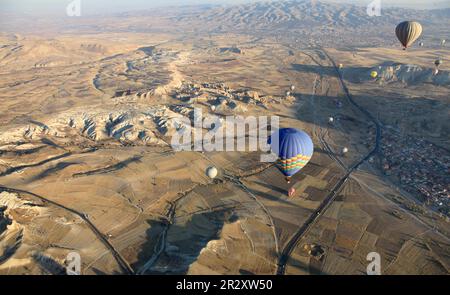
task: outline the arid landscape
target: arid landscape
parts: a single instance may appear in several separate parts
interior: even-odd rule
[[[368,17],[365,7],[306,0],[270,2],[225,6],[193,6],[92,16],[29,19],[0,13],[0,274],[64,274],[68,253],[80,253],[82,274],[366,274],[368,253],[380,253],[382,274],[450,274],[450,45],[442,46],[441,39],[450,39],[450,9],[431,10],[385,9],[380,17]],[[274,164],[260,162],[261,152],[175,151],[170,140],[186,121],[193,123],[194,108],[200,108],[205,116],[279,116],[281,126],[305,130],[314,141],[314,157],[288,184]],[[406,18],[420,21],[425,29],[421,38],[409,50],[403,51],[395,36],[395,25]],[[204,170],[214,165],[220,173],[210,180]],[[436,75],[434,62],[436,58],[443,61]],[[286,194],[290,187],[296,188],[293,195]]]

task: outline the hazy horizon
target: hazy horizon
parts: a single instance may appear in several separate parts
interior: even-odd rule
[[[179,0],[153,0],[149,1],[143,0],[80,0],[82,12],[84,14],[111,13],[115,13],[155,8],[156,7],[172,6],[195,5],[227,5],[257,2],[262,1],[246,0],[187,0],[183,1]],[[0,7],[0,12],[21,13],[37,15],[56,14],[65,14],[66,6],[74,0],[2,0]],[[446,7],[450,7],[450,1],[440,0],[429,1],[425,0],[392,0],[390,1],[382,0],[382,5],[387,6],[391,6],[420,9],[437,9]],[[366,5],[373,0],[319,0],[323,2],[348,3],[358,5]]]

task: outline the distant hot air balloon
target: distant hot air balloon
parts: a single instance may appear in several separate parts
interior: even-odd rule
[[[338,68],[339,66],[339,69],[341,69],[345,66],[342,64],[343,63],[339,64]]]
[[[206,168],[206,174],[210,179],[214,179],[216,178],[218,174],[218,169],[213,166]]]
[[[290,183],[291,177],[301,170],[310,160],[314,151],[314,145],[309,135],[303,131],[292,128],[283,128],[273,133],[270,138],[269,142],[274,153],[278,155],[277,166],[282,173],[286,176],[287,183]]]
[[[291,94],[291,92],[290,91],[286,91],[286,96],[290,96]]]
[[[342,150],[343,155],[344,154],[348,153],[349,149],[346,147],[345,146]]]
[[[290,88],[292,92],[293,91],[295,90],[295,86],[293,85],[292,84]]]
[[[396,28],[396,33],[397,37],[403,46],[405,51],[408,47],[409,47],[419,38],[422,33],[422,27],[420,23],[412,21],[407,21],[400,23]]]
[[[328,121],[331,125],[334,121],[334,118],[333,117],[329,117]]]
[[[441,59],[437,59],[435,62],[435,66],[438,68],[442,63],[442,60]]]
[[[372,71],[370,74],[370,76],[374,79],[378,77],[378,72],[376,71]]]

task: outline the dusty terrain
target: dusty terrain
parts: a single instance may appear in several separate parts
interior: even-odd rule
[[[449,189],[450,147],[450,50],[437,44],[450,21],[447,11],[390,11],[376,31],[364,27],[378,24],[355,7],[325,6],[314,1],[297,2],[289,2],[282,10],[277,3],[223,8],[192,8],[186,13],[173,12],[160,18],[152,17],[148,28],[142,27],[148,13],[134,13],[96,18],[45,23],[36,19],[36,27],[22,25],[20,30],[11,22],[0,36],[0,274],[63,274],[66,256],[70,252],[81,253],[83,274],[365,274],[368,252],[379,252],[382,258],[382,274],[448,274],[450,267]],[[193,108],[201,108],[205,114],[257,116],[280,116],[280,126],[299,128],[309,133],[314,140],[315,154],[311,161],[293,180],[295,196],[287,197],[289,187],[273,164],[259,162],[261,152],[176,152],[170,144],[171,138],[187,119],[192,122]],[[427,45],[403,52],[391,35],[391,26],[405,14],[422,19],[431,27],[423,39]],[[279,35],[281,29],[303,23],[312,23],[317,28]],[[219,169],[219,177],[212,182],[205,174],[205,169],[212,165]],[[444,60],[438,75],[432,75],[437,56]],[[326,27],[335,29],[336,40],[331,42]],[[359,31],[371,37],[352,42]],[[441,17],[440,25],[426,17],[430,14]],[[377,79],[369,78],[372,70],[380,72]],[[358,23],[351,32],[345,30],[353,23]],[[296,89],[286,95],[292,84]],[[315,16],[305,20],[303,14]]]

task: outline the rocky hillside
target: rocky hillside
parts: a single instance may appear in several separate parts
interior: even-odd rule
[[[159,8],[146,11],[135,11],[111,15],[85,16],[74,19],[36,19],[32,21],[18,17],[8,17],[10,23],[2,25],[2,30],[15,32],[20,31],[40,31],[51,30],[71,32],[135,32],[178,33],[197,36],[202,33],[242,33],[260,36],[276,36],[280,38],[304,41],[309,42],[313,40],[325,46],[343,46],[350,43],[355,46],[371,46],[382,43],[384,45],[396,42],[393,32],[396,24],[406,19],[420,21],[424,26],[424,41],[436,43],[439,38],[448,38],[448,27],[450,27],[450,9],[428,10],[418,10],[394,8],[383,8],[381,17],[370,17],[366,11],[366,7],[339,3],[329,3],[313,0],[290,1],[255,2],[246,4],[224,6],[210,5],[201,5]],[[96,52],[103,50],[91,46],[83,49]]]
[[[396,41],[393,32],[395,25],[406,19],[420,21],[424,26],[424,40],[434,41],[430,36],[435,36],[445,35],[446,30],[450,25],[450,9],[432,10],[417,10],[393,8],[383,9],[380,17],[369,17],[364,6],[359,6],[344,4],[327,3],[313,0],[300,0],[298,1],[285,1],[259,2],[247,4],[205,9],[200,13],[197,11],[180,15],[171,19],[178,24],[183,25],[188,24],[196,32],[206,31],[216,33],[231,32],[267,35],[275,35],[281,38],[316,39],[323,45],[336,46],[341,46],[347,43],[363,43],[359,45],[371,45],[375,42],[381,42],[385,45]]]
[[[383,9],[381,17],[369,17],[366,12],[366,7],[352,5],[328,3],[312,0],[302,0],[298,1],[285,1],[259,2],[248,4],[225,7],[217,7],[203,10],[201,14],[195,13],[185,15],[176,19],[178,21],[191,21],[196,20],[217,27],[224,26],[233,27],[237,29],[248,28],[263,28],[269,26],[273,26],[277,27],[284,26],[292,27],[297,26],[336,26],[352,28],[371,26],[382,26],[395,24],[404,19],[411,19],[418,20],[425,24],[441,23],[444,18],[448,24],[450,20],[450,9],[442,10],[419,11],[415,10],[393,8]]]

